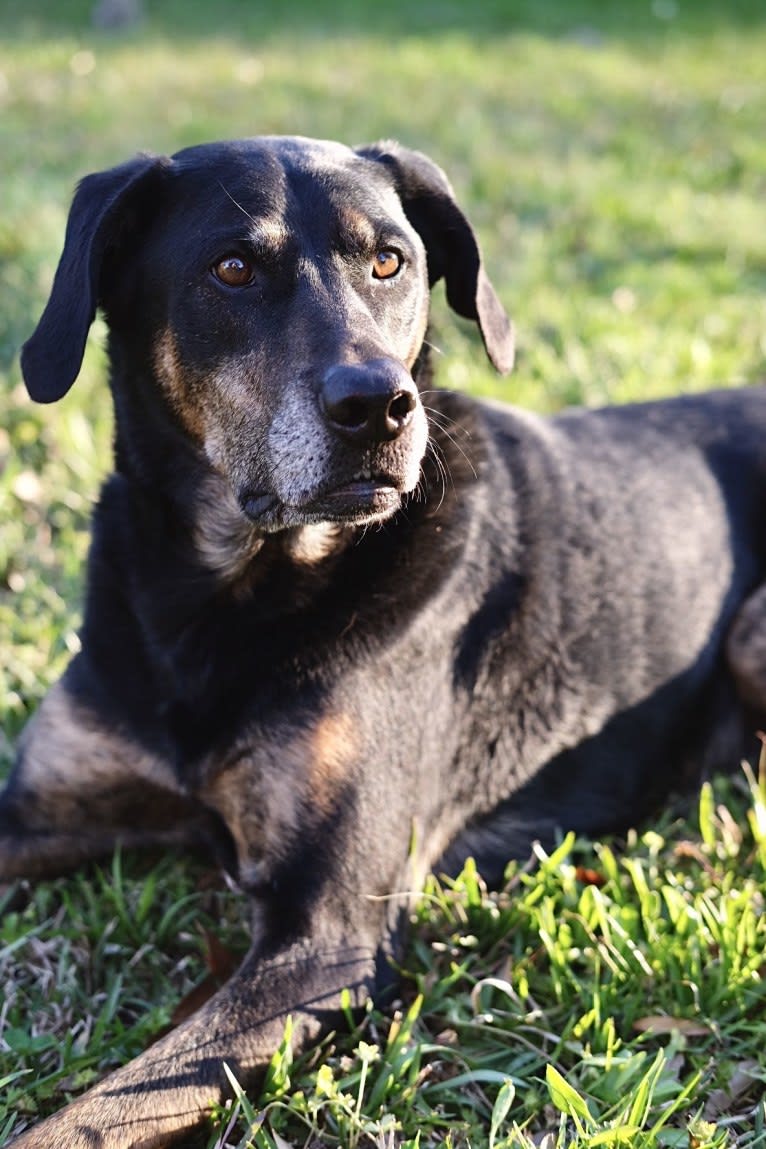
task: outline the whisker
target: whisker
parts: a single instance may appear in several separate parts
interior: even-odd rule
[[[248,212],[235,198],[228,190],[223,183],[219,179],[218,183],[224,193],[230,200],[253,224],[258,225],[259,221]]]
[[[473,474],[474,478],[478,478],[478,474],[469,456],[453,434],[443,424],[438,422],[434,416],[442,414],[439,412],[432,412],[427,406],[425,409],[429,414],[429,416],[444,435],[461,455]],[[456,424],[454,429],[459,429]],[[429,443],[434,442],[430,438]]]
[[[450,426],[456,431],[468,438],[473,437],[470,429],[459,423],[444,412],[437,408],[435,408],[423,403],[424,410],[426,411],[433,417],[434,421],[440,420],[439,427],[446,427]],[[433,394],[440,394],[439,389],[426,389],[419,393],[422,402],[424,397]]]
[[[446,497],[448,481],[454,487],[449,469],[443,456],[443,452],[440,446],[433,441],[429,441],[428,450],[431,454],[440,480],[441,492],[437,506],[437,510],[441,507]],[[427,493],[424,488],[424,498],[427,498]]]
[[[470,429],[459,423],[444,412],[437,408],[431,407],[424,403],[423,405],[424,409],[440,427],[445,428],[450,427],[467,438],[473,438]],[[437,392],[421,391],[421,400],[426,395]]]
[[[430,416],[433,423],[441,430],[446,432],[451,430],[455,435],[461,434],[468,439],[472,438],[471,432],[466,428],[460,424],[446,416],[441,412],[424,405],[424,409]]]

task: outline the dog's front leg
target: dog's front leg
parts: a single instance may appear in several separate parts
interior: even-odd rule
[[[0,882],[59,875],[87,861],[107,856],[117,846],[168,846],[201,843],[211,821],[209,813],[185,794],[169,764],[134,742],[120,725],[103,717],[93,702],[71,684],[77,669],[74,662],[62,680],[53,687],[21,736],[15,767],[0,798]]]
[[[243,1085],[251,1084],[279,1046],[287,1017],[292,1017],[294,1046],[304,1046],[332,1028],[341,1014],[341,991],[349,988],[352,1005],[362,1005],[373,988],[375,965],[374,946],[364,947],[356,937],[351,943],[326,922],[320,930],[264,955],[251,952],[235,975],[198,1013],[72,1104],[12,1142],[16,1149],[146,1149],[173,1144],[177,1137],[204,1122],[212,1104],[228,1096],[224,1062]]]

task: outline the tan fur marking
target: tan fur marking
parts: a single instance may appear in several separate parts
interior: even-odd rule
[[[184,370],[179,357],[177,346],[173,332],[168,328],[158,339],[153,351],[153,364],[156,376],[169,400],[173,410],[180,419],[190,436],[199,444],[203,441],[205,433],[205,424],[201,410],[190,401],[188,389],[184,377]]]
[[[350,207],[342,207],[338,213],[338,227],[341,234],[361,246],[369,247],[375,242],[377,235],[375,227],[365,214]]]
[[[328,813],[332,808],[339,788],[345,781],[358,749],[358,740],[353,720],[345,713],[330,713],[319,720],[310,735],[310,771],[309,786],[314,804],[323,812]]]
[[[315,523],[285,533],[285,552],[298,564],[312,566],[319,564],[342,547],[350,532],[340,524],[327,523]]]
[[[256,219],[250,231],[251,237],[256,245],[272,248],[278,250],[284,247],[290,239],[290,230],[281,219],[270,219],[266,217]]]

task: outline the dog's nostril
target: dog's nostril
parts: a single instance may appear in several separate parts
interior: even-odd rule
[[[416,404],[415,394],[408,392],[402,392],[393,399],[389,405],[388,414],[389,418],[399,423],[403,424],[414,409]]]
[[[364,426],[369,418],[368,406],[362,398],[351,397],[334,404],[329,412],[331,419],[337,426],[352,430]]]

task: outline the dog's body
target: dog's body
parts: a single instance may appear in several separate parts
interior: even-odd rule
[[[738,760],[754,717],[766,715],[765,392],[756,389],[541,420],[500,406],[429,390],[424,348],[429,284],[444,276],[452,307],[478,322],[490,357],[504,371],[512,362],[512,332],[482,269],[478,247],[441,173],[423,157],[392,146],[349,151],[337,145],[269,139],[191,149],[168,162],[144,158],[84,182],[73,206],[66,246],[49,305],[23,359],[32,397],[55,400],[74,380],[96,304],[107,311],[117,421],[116,466],[96,512],[81,651],[29,726],[0,808],[0,879],[57,872],[124,844],[207,844],[252,897],[254,945],[239,972],[198,1014],[66,1110],[19,1139],[27,1147],[160,1145],[199,1122],[223,1088],[222,1061],[246,1079],[267,1062],[291,1013],[297,1040],[308,1041],[334,1022],[345,986],[358,1004],[384,984],[409,892],[435,864],[452,869],[470,852],[490,875],[562,827],[592,833],[626,827],[675,786]]]

